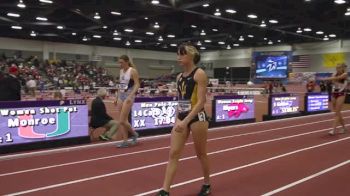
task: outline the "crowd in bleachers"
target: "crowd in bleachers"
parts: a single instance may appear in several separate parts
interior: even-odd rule
[[[47,60],[43,62],[38,60],[37,56],[32,56],[28,58],[16,57],[7,57],[3,54],[0,58],[0,70],[3,74],[8,73],[8,69],[11,67],[17,67],[19,71],[18,79],[21,81],[22,88],[27,92],[31,89],[35,88],[41,91],[46,90],[62,89],[66,87],[71,87],[77,92],[93,89],[96,86],[114,86],[114,80],[112,76],[107,74],[107,71],[102,67],[98,67],[89,63],[67,62],[65,60],[49,61]]]

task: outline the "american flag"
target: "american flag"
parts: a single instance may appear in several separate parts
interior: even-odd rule
[[[310,56],[308,55],[295,55],[297,56],[293,56],[292,61],[292,68],[306,68],[310,67]]]

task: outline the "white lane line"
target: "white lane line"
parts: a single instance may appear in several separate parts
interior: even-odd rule
[[[5,155],[0,157],[0,161],[5,160],[21,158],[51,154],[56,153],[66,152],[75,150],[79,150],[92,148],[104,146],[114,145],[118,143],[119,143],[119,141],[115,141],[113,142],[108,142],[96,144],[90,144],[71,147],[68,147],[56,149],[43,150],[34,152],[28,152],[11,155]],[[317,117],[330,115],[334,113],[332,112],[328,113],[324,113],[312,115],[295,117],[276,120],[270,121],[266,121],[251,123],[242,124],[238,125],[234,125],[222,127],[212,128],[208,130],[212,131],[226,131],[226,129],[234,128],[246,127],[258,125],[263,124],[271,124],[276,123],[301,119]],[[144,141],[156,139],[161,138],[170,137],[170,134],[163,134],[165,135],[160,135],[141,138],[140,137],[140,141]],[[341,113],[346,113],[350,112],[350,110],[345,110]]]
[[[96,158],[83,160],[53,165],[35,168],[17,171],[13,172],[5,173],[0,174],[0,177],[2,177],[19,174],[37,171],[55,168],[60,167],[73,165],[102,160],[120,157],[132,155],[145,153],[150,152],[163,150],[168,149],[171,147],[169,146],[165,146],[167,147],[162,147],[151,149],[121,154],[117,155],[113,155]],[[266,130],[262,131],[253,132],[242,134],[227,136],[209,139],[208,138],[208,142],[213,141],[222,140],[232,138],[258,134],[270,132],[282,129],[282,131],[291,128],[308,125],[317,124],[323,122],[333,121],[331,120],[321,120],[323,121],[318,121],[309,123],[305,123],[291,126],[280,127]],[[190,145],[194,144],[193,142],[189,142],[185,145]],[[345,117],[344,119],[350,118],[350,117]]]
[[[299,180],[284,186],[277,189],[264,194],[261,196],[270,196],[285,190],[312,179],[317,177],[334,170],[338,168],[342,167],[348,164],[350,164],[350,160],[348,160],[341,163],[327,169],[326,169],[314,174]]]
[[[290,152],[259,161],[255,162],[249,164],[234,168],[215,173],[210,175],[210,177],[213,177],[222,175],[233,172],[239,170],[254,166],[271,161],[285,157],[296,154],[302,152],[314,149],[332,144],[344,141],[350,139],[350,137],[346,137],[335,141],[324,143],[317,145],[301,149]],[[186,181],[172,185],[171,188],[174,188],[188,184],[203,180],[203,177],[198,177],[200,178],[196,178]],[[135,195],[136,196],[142,196],[152,194],[157,192],[161,189],[155,189],[153,190]]]
[[[164,161],[159,163],[143,166],[126,170],[100,175],[76,180],[68,181],[47,186],[31,189],[24,191],[19,192],[10,194],[11,195],[17,195],[30,193],[45,190],[64,186],[83,182],[99,179],[117,175],[142,170],[159,166],[165,165],[169,162],[168,161]],[[248,144],[241,146],[226,149],[212,152],[207,154],[209,155],[208,156],[235,150],[245,148],[262,144],[270,143],[276,141],[284,140],[297,137],[308,135],[325,131],[331,129],[322,129],[324,130],[319,130],[307,133],[300,134],[284,137],[269,140],[258,142]],[[189,157],[183,158],[178,161],[183,161],[197,158],[197,156],[191,156]]]

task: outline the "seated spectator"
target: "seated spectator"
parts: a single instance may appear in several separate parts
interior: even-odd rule
[[[29,76],[29,80],[27,81],[26,86],[28,89],[28,91],[31,96],[35,96],[35,93],[37,85],[35,80],[34,80],[33,76]]]
[[[55,93],[54,91],[53,99],[56,100],[63,100],[63,96],[61,92],[60,91],[56,91]]]
[[[90,126],[93,128],[104,127],[108,130],[107,131],[99,136],[101,140],[111,140],[111,139],[118,129],[119,123],[107,114],[105,105],[103,101],[107,94],[107,92],[105,88],[100,88],[97,93],[97,97],[92,101],[91,111],[91,115]]]
[[[320,89],[320,92],[327,92],[327,87],[324,81],[320,81],[319,85]]]
[[[315,84],[314,80],[309,80],[307,84],[306,85],[307,92],[314,92],[315,88]]]

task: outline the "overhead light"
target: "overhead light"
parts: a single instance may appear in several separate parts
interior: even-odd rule
[[[175,38],[175,35],[170,34],[166,36],[169,38]]]
[[[248,17],[249,18],[254,19],[258,18],[257,15],[253,14],[249,14]]]
[[[159,36],[158,41],[163,41],[163,40],[162,36]]]
[[[191,28],[197,28],[197,26],[195,25],[191,25]]]
[[[73,33],[72,31],[72,35],[75,36],[78,34],[74,32]]]
[[[202,30],[200,34],[201,36],[205,36],[206,34],[204,30]]]
[[[95,19],[97,20],[101,19],[101,15],[100,17],[99,13],[96,12],[94,18]]]
[[[202,44],[199,40],[197,43],[198,46],[201,46]]]
[[[103,29],[107,29],[109,27],[107,26],[103,26]]]
[[[214,29],[216,28],[212,29],[212,31],[217,32],[218,32],[218,29]]]
[[[200,47],[201,50],[205,50],[206,48],[207,47],[202,47],[204,46]]]
[[[58,27],[56,28],[61,30],[65,28],[62,26],[56,26]]]
[[[270,39],[268,43],[270,45],[272,45],[273,43]]]
[[[301,28],[299,27],[296,32],[298,33],[302,33],[303,32]]]
[[[343,4],[347,2],[344,0],[334,0],[334,3],[339,4]]]
[[[147,20],[150,18],[146,17],[143,19]]]
[[[229,45],[227,45],[226,49],[229,50],[231,49],[231,46]]]
[[[221,16],[221,13],[219,9],[216,9],[215,13],[213,14],[216,16]]]
[[[350,6],[348,9],[347,7],[347,13],[346,11],[345,16],[350,16]]]
[[[260,27],[264,27],[263,28],[267,26],[264,20],[263,19],[260,25]]]
[[[128,40],[125,45],[128,46],[132,45],[131,44]]]
[[[205,40],[204,42],[209,43],[213,42],[210,40]]]
[[[113,35],[116,36],[120,34],[116,31],[118,30],[114,30]]]
[[[124,30],[124,31],[130,33],[134,31],[133,29],[127,29],[129,28],[125,29]]]
[[[313,30],[310,28],[304,28],[304,31],[307,32],[311,32]]]
[[[119,16],[123,14],[119,13],[121,12],[111,11],[111,14],[114,15],[119,15]]]
[[[147,35],[154,35],[154,33],[152,32],[146,32]]]
[[[13,29],[21,30],[23,28],[20,26],[11,26],[12,30]]]
[[[134,40],[135,43],[142,43],[142,40]]]
[[[330,34],[329,37],[334,38],[336,37],[336,34]]]
[[[99,35],[93,35],[93,37],[99,39],[103,37]]]
[[[324,41],[328,41],[329,39],[327,35],[323,38]]]
[[[20,14],[14,13],[7,13],[7,16],[12,17],[20,17]]]
[[[54,2],[50,0],[38,0],[43,3],[47,3],[52,4]]]
[[[201,5],[204,7],[209,7],[210,6],[207,2],[206,4]]]
[[[152,0],[151,3],[155,5],[161,3],[157,0]]]
[[[234,44],[232,45],[236,47],[237,47],[241,46],[240,45],[236,43]]]
[[[225,11],[228,13],[232,14],[237,13],[237,11],[232,9],[226,9]]]
[[[43,21],[47,21],[48,19],[44,17],[36,17],[36,20]]]
[[[242,36],[240,36],[239,39],[239,41],[244,41],[244,37]]]
[[[225,45],[225,42],[219,41],[218,44],[221,45]]]
[[[119,41],[123,39],[119,37],[115,37],[114,36],[113,40]]]
[[[249,34],[248,37],[250,38],[254,38],[254,35]]]
[[[19,0],[19,3],[16,5],[20,8],[25,8],[26,6],[23,2],[23,0]]]
[[[33,31],[31,31],[30,36],[35,37],[38,35]]]
[[[157,29],[161,27],[159,25],[158,22],[155,22],[154,26],[153,27]]]
[[[170,44],[170,46],[175,47],[178,45],[176,44]]]
[[[277,24],[278,22],[278,20],[272,19],[271,20],[270,18],[269,23],[273,24]]]
[[[267,39],[265,36],[264,40],[266,41]]]
[[[311,2],[311,0],[305,0],[305,2]]]
[[[324,33],[323,31],[317,31],[316,34],[321,35],[325,34]]]
[[[85,35],[82,40],[84,41],[88,41],[87,37]]]

